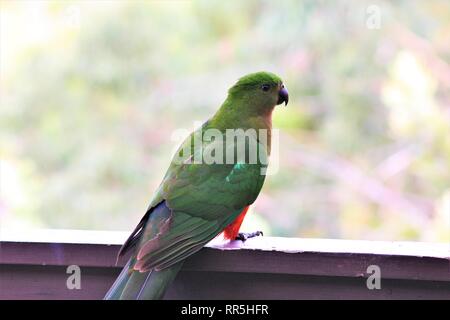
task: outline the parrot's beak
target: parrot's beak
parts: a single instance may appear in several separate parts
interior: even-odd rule
[[[281,85],[281,88],[279,92],[279,97],[277,102],[277,106],[278,105],[284,102],[286,107],[286,104],[287,106],[289,100],[289,96],[287,88],[283,85]]]

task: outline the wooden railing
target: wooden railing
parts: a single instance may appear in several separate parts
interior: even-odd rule
[[[182,270],[166,295],[166,299],[397,299],[428,299],[439,298],[450,299],[450,245],[440,243],[357,241],[347,240],[259,237],[242,242],[224,242],[218,239],[187,260]],[[21,234],[0,234],[0,299],[101,299],[118,274],[125,261],[115,265],[116,254],[127,233],[115,232],[75,231],[60,230]],[[71,264],[80,267],[81,289],[68,289],[67,280],[73,271],[67,269]]]

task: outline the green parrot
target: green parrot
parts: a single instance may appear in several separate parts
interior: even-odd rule
[[[263,185],[271,144],[272,113],[275,106],[284,102],[286,106],[289,98],[287,89],[279,77],[269,72],[257,72],[242,77],[230,88],[226,99],[214,116],[207,121],[184,141],[176,153],[144,216],[119,251],[118,259],[126,254],[131,256],[122,271],[106,295],[104,299],[161,299],[179,271],[185,259],[198,251],[211,240],[223,232],[225,239],[245,241],[249,237],[261,235],[260,231],[249,233],[239,233],[240,226],[249,207],[256,199]],[[239,130],[243,132],[266,132],[266,140],[255,134],[245,135],[244,147],[239,149],[234,137],[231,142],[227,139],[229,130]],[[256,146],[258,157],[257,161],[242,161],[248,159],[240,157],[242,151],[246,154],[252,151],[251,146]],[[206,161],[197,161],[208,152],[216,161],[211,163]],[[203,138],[199,144],[196,137]]]

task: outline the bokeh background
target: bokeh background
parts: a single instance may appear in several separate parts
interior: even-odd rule
[[[266,234],[279,236],[390,240],[450,241],[450,1],[201,1],[1,1],[0,20],[0,70],[1,74],[0,143],[0,230],[23,230],[41,228],[111,230],[131,230],[144,213],[152,194],[164,174],[176,143],[171,135],[181,127],[191,131],[195,121],[203,121],[213,114],[225,97],[227,88],[247,72],[269,70],[282,76],[290,91],[290,103],[287,108],[278,108],[274,115],[274,126],[280,129],[280,168],[276,174],[269,177],[245,224],[245,229],[263,229]]]

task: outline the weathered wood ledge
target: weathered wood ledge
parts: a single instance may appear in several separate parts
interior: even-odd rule
[[[442,243],[366,241],[348,240],[259,237],[245,241],[225,242],[217,239],[188,260],[166,296],[169,299],[389,299],[432,299],[439,298],[450,299],[450,245]],[[127,236],[126,232],[60,230],[43,230],[18,234],[1,230],[0,235],[0,299],[101,299],[114,280],[124,262],[115,265],[117,251]],[[81,271],[81,289],[69,290],[66,285],[67,278],[71,275],[66,272],[69,265],[78,265]],[[373,273],[374,268],[380,268],[380,289],[368,289],[367,280]]]

